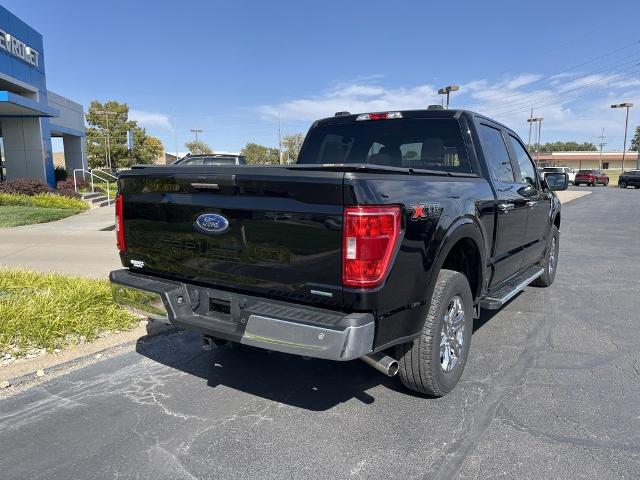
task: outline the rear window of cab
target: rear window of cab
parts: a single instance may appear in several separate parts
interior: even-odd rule
[[[430,119],[402,118],[395,119],[355,121],[318,126],[310,130],[297,163],[302,164],[342,164],[361,163],[386,166],[444,171],[460,173],[473,173],[458,121],[454,119]]]

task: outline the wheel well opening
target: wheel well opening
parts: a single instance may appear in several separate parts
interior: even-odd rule
[[[442,266],[442,268],[459,272],[466,276],[470,286],[474,300],[480,291],[482,278],[481,261],[481,257],[480,252],[475,242],[470,238],[465,238],[458,241],[449,252]]]
[[[554,219],[554,224],[558,229],[558,230],[560,229],[560,225],[561,217],[559,212]]]

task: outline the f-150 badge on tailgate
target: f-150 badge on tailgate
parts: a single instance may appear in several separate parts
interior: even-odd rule
[[[221,234],[227,231],[229,227],[229,223],[228,219],[221,215],[217,214],[201,214],[196,220],[194,224],[194,228],[204,233],[213,234]]]

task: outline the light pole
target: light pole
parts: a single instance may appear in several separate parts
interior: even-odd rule
[[[540,147],[541,137],[542,121],[545,119],[542,117],[537,117],[538,125],[538,136],[537,140],[536,161],[536,166],[539,166],[539,159]]]
[[[195,142],[198,143],[198,134],[203,132],[203,130],[201,129],[190,129],[190,132],[195,134]]]
[[[621,169],[621,173],[624,173],[624,164],[626,153],[627,130],[628,130],[629,109],[635,105],[627,102],[628,103],[623,103],[611,105],[611,108],[626,108],[626,112],[625,129],[624,136],[623,151]]]
[[[106,143],[105,158],[108,168],[111,172],[111,163],[110,148],[109,125],[109,116],[113,116],[117,115],[117,112],[113,112],[108,110],[99,110],[94,113],[101,115],[105,115],[106,123]]]
[[[449,108],[449,104],[450,92],[457,91],[461,88],[457,85],[450,85],[439,89],[438,92],[439,94],[444,95],[446,94],[446,106],[447,110]]]
[[[281,122],[281,117],[279,112],[278,114],[278,134],[279,144],[278,148],[279,158],[279,164],[283,164],[282,153],[282,143]]]

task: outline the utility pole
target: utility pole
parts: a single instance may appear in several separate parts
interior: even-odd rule
[[[118,113],[106,110],[102,110],[96,111],[97,114],[101,115],[105,115],[106,125],[106,143],[105,158],[107,165],[107,167],[111,172],[112,168],[110,150],[109,124],[109,116],[114,116]]]
[[[533,123],[535,120],[533,116],[533,108],[532,106],[529,119],[527,121],[529,124],[528,146],[528,150],[531,151],[531,139],[532,127]]]
[[[190,129],[190,132],[195,133],[195,142],[198,143],[198,134],[203,132],[203,130],[201,129]]]
[[[624,103],[611,105],[611,108],[626,108],[625,132],[624,133],[623,153],[622,158],[621,173],[624,173],[624,164],[626,153],[626,146],[628,126],[629,113],[629,109],[634,106],[634,103]]]
[[[541,129],[542,121],[545,119],[542,117],[537,117],[535,118],[531,118],[527,120],[529,121],[531,125],[534,121],[538,123],[537,128],[537,134],[536,151],[535,160],[536,166],[539,166],[540,140],[541,142]]]
[[[281,117],[279,112],[278,115],[278,127],[279,147],[279,163],[281,164],[283,163],[282,154],[282,144],[281,125]]]
[[[602,169],[603,161],[602,163],[603,157],[603,148],[606,144],[605,140],[606,138],[604,134],[605,129],[603,127],[601,137],[597,137],[600,139],[599,147],[600,145],[599,169],[601,170]]]

